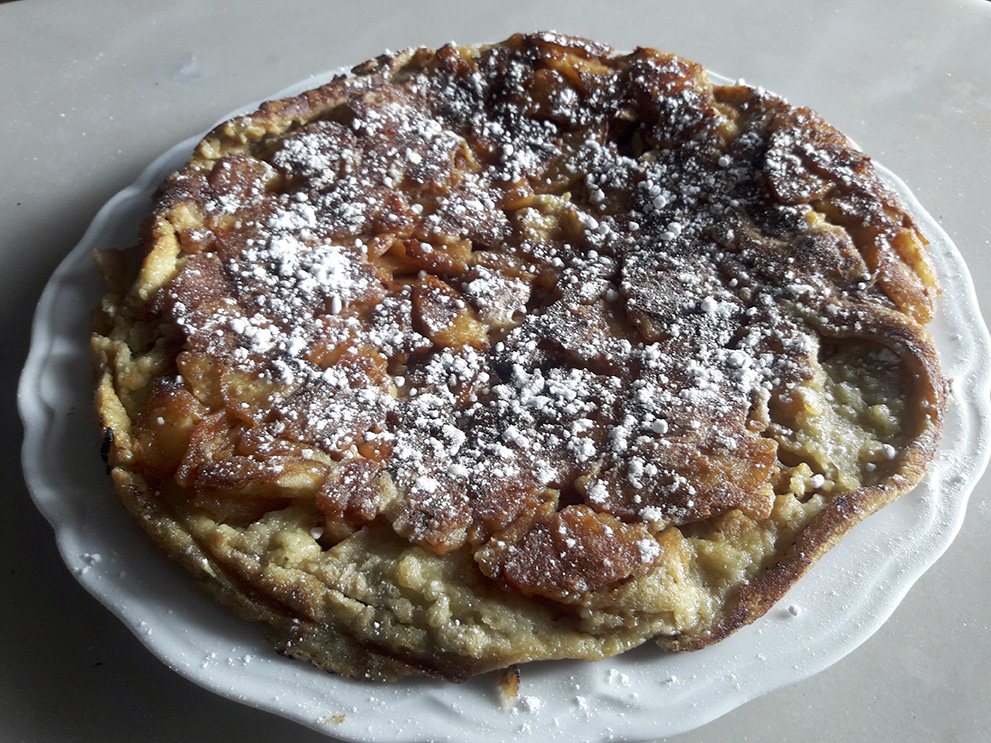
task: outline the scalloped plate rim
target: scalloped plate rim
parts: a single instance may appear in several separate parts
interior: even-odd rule
[[[859,646],[887,619],[918,577],[947,549],[961,526],[969,495],[987,465],[991,435],[991,341],[977,305],[973,282],[957,249],[902,181],[878,164],[879,172],[904,199],[931,236],[935,260],[953,279],[954,296],[945,299],[936,320],[963,319],[959,347],[970,343],[970,357],[953,356],[955,400],[947,417],[961,418],[968,457],[950,456],[944,443],[933,471],[920,487],[858,526],[792,589],[785,601],[817,605],[811,589],[829,579],[846,552],[922,491],[946,488],[930,496],[939,506],[933,541],[923,546],[898,544],[900,559],[889,558],[878,572],[896,581],[882,592],[865,591],[840,627],[825,636],[834,644],[808,652],[786,674],[763,662],[768,634],[793,642],[788,634],[812,611],[794,617],[778,606],[759,621],[709,649],[673,657],[645,647],[597,664],[562,662],[534,664],[523,669],[523,698],[513,711],[500,710],[488,675],[459,686],[422,680],[376,688],[324,674],[299,662],[265,655],[267,646],[256,627],[232,619],[134,529],[123,542],[141,553],[138,570],[153,570],[175,583],[148,585],[121,569],[115,582],[99,549],[116,546],[79,532],[86,509],[57,488],[42,466],[45,435],[59,429],[60,402],[50,403],[42,388],[67,338],[51,331],[60,321],[55,309],[79,272],[86,276],[87,253],[128,220],[128,210],[138,210],[169,171],[181,166],[202,135],[193,136],[167,150],[98,212],[81,240],[57,268],[41,296],[32,327],[31,349],[18,386],[18,402],[25,431],[22,458],[30,495],[53,527],[63,560],[82,585],[124,622],[154,655],[188,679],[220,695],[282,716],[342,740],[406,743],[426,738],[455,741],[466,718],[479,725],[478,741],[497,741],[512,733],[522,740],[569,739],[576,731],[567,721],[575,722],[584,734],[614,735],[627,740],[651,739],[694,729],[756,697],[816,674]],[[168,627],[141,612],[147,604],[174,598],[180,595]],[[347,71],[346,67],[306,78],[271,97],[280,98],[307,90]],[[215,636],[233,644],[229,657],[214,658],[198,643]],[[129,521],[107,483],[96,504],[120,512],[108,518]],[[267,688],[274,678],[292,693],[272,694]],[[548,711],[570,701],[564,721]],[[257,108],[257,103],[239,108],[219,121]],[[653,695],[648,706],[638,698],[646,690]],[[945,473],[947,458],[953,459],[953,476]],[[730,79],[709,73],[714,82],[726,84]],[[96,458],[96,431],[88,445]],[[120,593],[120,582],[128,582],[130,593]]]

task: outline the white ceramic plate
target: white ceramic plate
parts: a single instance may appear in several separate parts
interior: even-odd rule
[[[922,486],[864,522],[830,553],[767,616],[718,644],[696,653],[673,655],[646,647],[600,663],[560,662],[525,666],[520,697],[511,709],[503,709],[491,674],[459,685],[423,680],[373,687],[332,676],[274,653],[256,626],[240,622],[201,591],[142,535],[116,500],[98,455],[99,436],[90,413],[89,317],[104,288],[89,256],[93,249],[131,245],[153,190],[169,172],[183,166],[198,137],[171,148],[99,212],[83,239],[55,272],[41,299],[35,320],[31,350],[20,382],[19,400],[25,431],[23,458],[25,477],[39,508],[53,525],[64,561],[85,587],[117,615],[156,656],[189,679],[224,696],[275,713],[343,740],[381,742],[458,741],[469,728],[475,741],[644,740],[690,730],[755,697],[817,673],[853,650],[882,624],[914,582],[950,544],[962,521],[968,496],[987,463],[991,412],[988,405],[991,347],[966,266],[949,239],[897,178],[880,169],[911,207],[932,242],[930,249],[946,293],[933,329],[953,395],[941,449]],[[307,79],[274,97],[297,93],[329,79],[333,72]]]

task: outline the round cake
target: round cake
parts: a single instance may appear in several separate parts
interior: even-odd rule
[[[214,129],[158,191],[135,248],[96,255],[110,288],[95,316],[96,408],[114,489],[142,527],[222,601],[262,625],[278,650],[351,678],[383,681],[424,674],[453,680],[538,659],[601,659],[650,641],[672,650],[701,649],[764,614],[853,525],[920,482],[939,442],[947,392],[928,330],[939,289],[918,227],[865,155],[816,114],[755,87],[713,84],[700,65],[646,48],[624,55],[593,41],[541,32],[482,47],[421,48],[385,55],[302,95],[267,103]]]

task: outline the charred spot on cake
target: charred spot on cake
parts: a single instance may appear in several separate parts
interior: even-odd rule
[[[115,436],[113,428],[109,426],[105,426],[103,430],[103,436],[100,448],[100,455],[105,464],[109,464],[110,453],[113,449]]]

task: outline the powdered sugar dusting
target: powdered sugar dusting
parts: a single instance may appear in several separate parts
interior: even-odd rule
[[[810,230],[810,205],[767,189],[797,168],[796,159],[817,157],[814,143],[768,132],[781,101],[760,91],[749,91],[731,123],[699,70],[678,58],[638,52],[610,68],[566,71],[545,63],[563,37],[537,34],[519,47],[494,46],[469,63],[448,47],[423,69],[401,53],[364,76],[336,82],[338,106],[251,154],[218,164],[204,220],[214,237],[186,266],[224,285],[216,296],[172,290],[170,308],[189,348],[226,361],[264,388],[264,415],[252,435],[275,451],[282,440],[317,448],[335,462],[366,458],[402,495],[383,515],[399,533],[441,552],[473,540],[481,546],[538,503],[557,513],[579,504],[596,517],[582,528],[624,545],[601,579],[622,580],[660,555],[655,536],[661,529],[738,507],[759,511],[769,507],[768,398],[808,378],[819,323],[838,293],[863,294],[867,275],[857,264],[843,274],[831,260],[843,238]],[[568,548],[582,549],[574,522],[547,514],[534,523]],[[512,543],[482,569],[516,571],[517,580],[536,567],[511,562]],[[749,461],[747,483],[700,483],[698,471],[738,472]],[[786,237],[805,242],[799,258],[767,247]],[[598,45],[570,40],[564,45],[583,58],[605,53]],[[852,185],[860,175],[851,168],[842,181]]]

